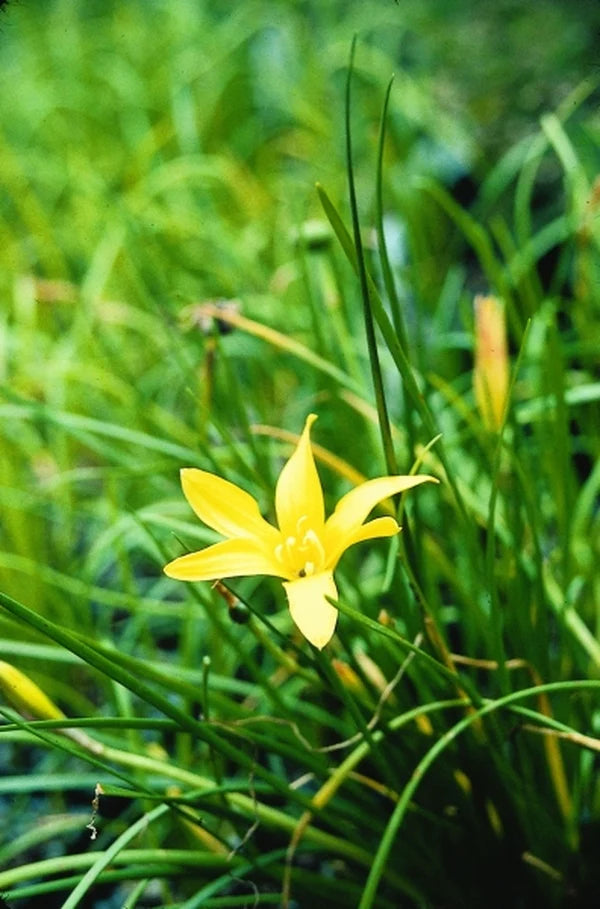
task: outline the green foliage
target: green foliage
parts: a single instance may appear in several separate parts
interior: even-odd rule
[[[574,19],[568,3],[482,3],[476,20],[469,3],[385,2],[87,2],[9,3],[0,20],[0,606],[0,661],[16,667],[66,714],[49,714],[33,688],[18,692],[0,672],[0,889],[12,906],[182,907],[247,905],[421,907],[591,905],[598,888],[600,623],[600,403],[599,112],[592,44],[599,24],[593,3]],[[178,484],[179,467],[200,466],[248,489],[268,511],[280,467],[310,411],[316,412],[315,452],[330,506],[348,489],[352,471],[371,477],[416,466],[442,480],[401,504],[401,537],[357,545],[339,563],[339,634],[321,654],[295,634],[278,581],[238,579],[227,589],[169,581],[161,571],[167,560],[215,540],[190,512]],[[476,293],[501,296],[506,308],[511,372],[510,398],[502,428],[486,429],[473,396],[474,298]],[[349,122],[356,207],[349,204],[344,112]],[[346,112],[344,92],[354,32],[358,38]]]

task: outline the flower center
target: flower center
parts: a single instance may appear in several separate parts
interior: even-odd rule
[[[308,520],[304,515],[296,522],[295,534],[285,537],[275,550],[275,556],[285,567],[291,577],[301,578],[310,576],[323,569],[325,562],[325,552],[321,541],[318,535],[311,527],[307,526]]]

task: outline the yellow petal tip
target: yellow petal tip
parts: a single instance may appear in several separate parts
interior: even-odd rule
[[[338,611],[326,598],[337,599],[337,591],[331,572],[322,573],[293,581],[283,583],[287,595],[291,615],[294,622],[306,639],[318,649],[322,650],[329,642],[334,635],[338,615]]]

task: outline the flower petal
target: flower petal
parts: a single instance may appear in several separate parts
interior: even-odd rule
[[[312,414],[307,417],[304,429],[296,449],[282,470],[277,483],[275,498],[275,506],[279,528],[284,538],[295,537],[298,531],[298,521],[302,518],[306,518],[306,528],[311,528],[318,536],[322,532],[324,521],[324,505],[322,488],[315,464],[310,441],[310,428],[317,417]]]
[[[204,581],[243,576],[266,575],[281,577],[281,564],[257,541],[250,539],[236,539],[223,541],[212,545],[203,550],[182,556],[170,562],[163,570],[168,576],[179,580],[192,581]]]
[[[287,594],[291,615],[293,620],[301,632],[316,648],[322,649],[329,641],[333,635],[337,620],[338,610],[329,603],[325,596],[337,599],[337,589],[331,572],[323,572],[289,582],[283,584]]]
[[[361,525],[348,535],[339,537],[337,543],[333,540],[327,553],[327,566],[333,569],[345,550],[356,543],[370,539],[395,536],[401,529],[395,519],[389,516],[377,518]]]
[[[261,516],[258,504],[252,496],[237,486],[211,473],[193,468],[181,469],[181,480],[183,491],[190,505],[198,517],[207,525],[228,538],[239,537],[253,537],[261,540],[264,544],[274,548],[280,539],[276,529]]]
[[[334,512],[327,521],[325,527],[325,544],[327,567],[333,569],[342,552],[350,545],[360,540],[379,535],[378,533],[363,537],[357,535],[367,515],[378,503],[391,496],[405,491],[425,482],[438,482],[436,478],[426,475],[394,476],[376,478],[368,481],[353,489],[339,500]]]
[[[371,539],[393,536],[400,532],[401,528],[395,519],[389,516],[374,519],[360,526],[347,540],[345,547],[346,548],[356,543]]]

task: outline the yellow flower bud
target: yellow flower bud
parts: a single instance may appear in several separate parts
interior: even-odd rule
[[[336,673],[342,684],[346,688],[357,693],[365,693],[365,688],[360,678],[353,668],[345,662],[336,658],[332,658],[331,663],[332,667]]]
[[[30,678],[10,664],[0,660],[0,690],[11,705],[20,713],[28,717],[32,717],[36,719],[64,719],[65,715]]]
[[[507,401],[509,382],[509,367],[504,304],[496,297],[477,295],[474,302],[475,326],[475,344],[474,389],[476,403],[484,424],[490,431],[498,431],[501,426]]]
[[[388,684],[388,682],[380,668],[364,651],[357,650],[354,655],[357,663],[361,669],[364,675],[378,692],[379,694],[383,694]],[[391,691],[388,696],[393,698]]]

